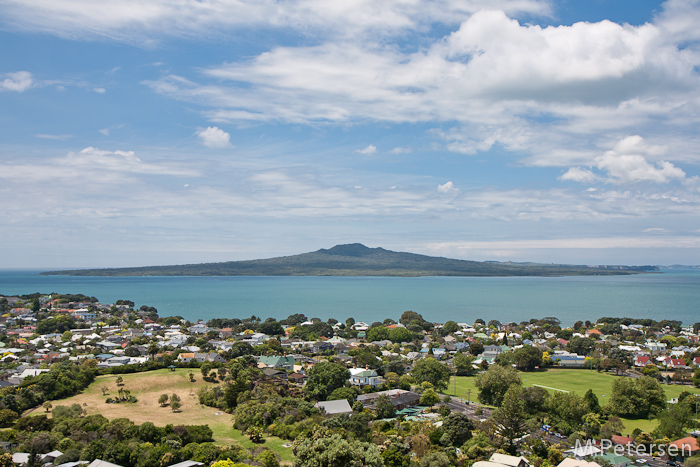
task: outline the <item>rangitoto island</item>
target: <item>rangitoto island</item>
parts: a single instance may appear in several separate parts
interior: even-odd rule
[[[392,276],[396,277],[455,276],[491,277],[498,276],[564,276],[587,275],[627,275],[658,271],[657,266],[599,266],[503,262],[491,261],[483,262],[435,257],[411,253],[390,251],[383,248],[372,248],[356,243],[335,246],[329,249],[322,249],[312,252],[290,256],[255,260],[179,265],[49,271],[40,274],[46,275],[99,276]]]

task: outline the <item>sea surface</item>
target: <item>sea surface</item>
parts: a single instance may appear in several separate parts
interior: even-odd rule
[[[579,320],[594,320],[606,316],[681,320],[685,325],[700,321],[700,271],[671,271],[662,273],[627,276],[547,277],[423,277],[419,278],[363,277],[109,277],[38,276],[38,271],[0,270],[0,294],[11,295],[35,293],[80,293],[98,298],[101,303],[112,303],[119,299],[133,300],[137,306],[145,305],[157,307],[160,316],[180,316],[191,321],[220,317],[245,318],[254,315],[262,319],[269,317],[281,319],[295,313],[323,319],[334,318],[343,321],[349,317],[370,323],[388,318],[398,319],[403,311],[410,310],[421,313],[426,320],[437,322],[454,321],[472,323],[477,319],[521,322],[533,318],[555,316],[568,326]]]

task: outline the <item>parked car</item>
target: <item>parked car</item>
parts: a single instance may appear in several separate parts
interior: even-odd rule
[[[647,464],[647,460],[642,458],[639,458],[635,460],[635,463],[639,465],[645,465]]]

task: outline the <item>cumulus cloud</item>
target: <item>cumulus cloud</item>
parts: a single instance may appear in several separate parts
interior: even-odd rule
[[[583,183],[591,183],[599,179],[594,173],[589,170],[583,168],[577,167],[572,167],[559,178],[565,181],[571,181]]]
[[[373,154],[377,152],[377,147],[371,144],[366,147],[365,148],[356,150],[357,153],[365,155],[369,155]]]
[[[209,148],[223,148],[230,147],[230,134],[217,127],[208,127],[197,132],[197,135],[200,139],[203,145]]]
[[[19,72],[7,73],[5,74],[6,78],[0,81],[0,90],[5,91],[9,91],[22,92],[32,87],[34,83],[31,73],[26,71],[17,71]],[[4,75],[0,75],[1,78]]]
[[[408,147],[396,147],[389,151],[389,153],[394,154],[407,154],[412,152],[412,148]]]
[[[602,155],[595,157],[592,164],[602,175],[597,175],[588,169],[580,167],[572,167],[559,179],[584,183],[590,183],[600,180],[611,183],[624,184],[643,182],[666,183],[676,180],[681,181],[686,181],[686,173],[667,160],[658,160],[652,164],[648,159],[658,159],[664,155],[666,148],[662,146],[648,144],[641,136],[633,135],[624,138],[616,143],[612,150],[607,151]]]
[[[437,187],[437,188],[440,193],[447,194],[452,194],[458,192],[459,190],[455,188],[455,187],[452,181],[449,181]]]

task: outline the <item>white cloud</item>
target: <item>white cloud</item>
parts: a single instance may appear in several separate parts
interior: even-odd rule
[[[356,150],[357,153],[365,155],[369,155],[373,154],[377,152],[377,150],[376,146],[370,144],[366,147],[365,148]]]
[[[569,169],[566,173],[559,177],[562,180],[567,181],[571,181],[583,183],[591,183],[599,179],[597,176],[589,170],[578,167],[574,167]]]
[[[0,91],[9,91],[22,92],[32,87],[34,83],[31,73],[26,71],[17,71],[19,72],[7,73],[1,76],[7,76],[4,80],[0,81]]]
[[[452,181],[449,181],[441,185],[438,185],[437,189],[440,193],[447,194],[453,194],[459,192],[459,190],[455,188],[455,187]]]
[[[106,136],[108,136],[110,133],[110,129],[108,128],[104,128],[102,129],[98,129],[97,131],[102,134]]]
[[[549,2],[541,0],[469,0],[457,2],[452,0],[438,0],[429,2],[397,0],[376,1],[372,0],[343,1],[303,0],[280,2],[269,0],[250,2],[243,0],[151,0],[145,3],[138,0],[113,0],[109,2],[96,2],[89,0],[8,0],[0,4],[0,14],[7,26],[14,29],[35,30],[71,38],[103,38],[131,43],[144,47],[152,45],[164,36],[191,36],[196,37],[234,34],[251,27],[291,28],[307,33],[351,37],[369,31],[375,34],[401,33],[406,30],[424,30],[434,23],[456,24],[475,12],[487,7],[501,9],[513,15],[551,15]]]
[[[642,248],[646,249],[661,248],[670,248],[693,249],[700,247],[700,238],[695,236],[659,236],[655,235],[638,237],[626,236],[594,237],[563,238],[521,240],[516,239],[510,240],[455,242],[432,243],[427,245],[428,250],[435,253],[457,257],[464,257],[466,252],[473,250],[497,251],[502,250],[513,252],[520,250],[575,249],[627,249]]]
[[[97,87],[95,88],[93,88],[93,92],[100,94],[102,94],[106,93],[106,89],[105,88]]]
[[[35,136],[38,138],[42,139],[53,140],[61,141],[69,139],[73,137],[73,135],[61,134],[63,135],[43,134],[36,134]]]
[[[223,148],[230,147],[230,134],[217,127],[208,127],[197,132],[197,135],[200,139],[203,145],[209,148]]]
[[[394,154],[407,154],[412,152],[412,148],[408,147],[396,147],[389,151],[389,153]]]
[[[585,183],[590,183],[601,180],[609,183],[628,184],[643,182],[666,183],[674,180],[686,181],[686,173],[667,160],[658,160],[665,154],[666,148],[662,146],[648,144],[642,137],[636,135],[626,137],[616,143],[612,149],[594,158],[591,164],[603,174],[597,175],[590,170],[579,167],[572,167],[559,179]],[[650,163],[647,159],[657,159],[656,163]]]

